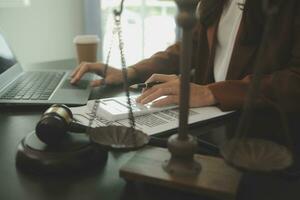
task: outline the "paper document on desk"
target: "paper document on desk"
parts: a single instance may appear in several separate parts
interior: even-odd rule
[[[125,119],[127,119],[129,111],[128,100],[126,96],[121,96],[119,97],[107,98],[99,99],[97,111],[97,116],[98,116],[110,121],[115,121]],[[152,102],[145,104],[141,104],[136,102],[136,98],[139,96],[131,96],[130,99],[130,105],[132,109],[132,112],[135,117],[147,114],[159,112],[165,110],[169,110],[173,108],[177,108],[179,106],[177,105],[172,105],[160,107],[156,107],[152,106]],[[95,103],[91,102],[86,103],[90,109],[93,109]],[[167,96],[163,96],[161,97],[156,99],[156,100],[161,99],[166,97]]]
[[[149,135],[151,135],[159,133],[178,128],[179,111],[178,108],[157,112],[135,117],[136,128],[140,130]],[[232,112],[222,112],[218,107],[210,106],[212,107],[191,108],[189,111],[189,119],[188,121],[190,125],[194,123],[211,119],[225,115]],[[81,123],[85,125],[89,125],[89,120],[91,119],[92,115],[91,111],[88,106],[81,106],[79,107],[72,107],[71,110],[74,116],[74,119]],[[97,116],[94,120],[92,124],[93,127],[100,126],[117,125],[130,126],[129,120],[125,119],[116,121],[109,121]],[[93,105],[93,100],[88,102],[88,104],[92,103]]]

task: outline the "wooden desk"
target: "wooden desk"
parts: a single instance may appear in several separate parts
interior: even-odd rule
[[[19,107],[1,108],[0,121],[0,180],[0,199],[12,200],[17,199],[39,200],[54,199],[74,200],[78,199],[103,199],[107,200],[120,199],[150,199],[165,199],[166,195],[169,196],[169,192],[161,193],[165,191],[157,187],[148,187],[144,188],[140,185],[131,184],[127,186],[125,181],[119,177],[119,168],[129,160],[134,154],[134,152],[124,153],[109,153],[108,161],[102,170],[100,165],[100,170],[92,173],[86,172],[72,176],[48,177],[26,174],[16,169],[15,164],[15,158],[16,148],[21,139],[34,130],[36,124],[46,107],[24,107]],[[194,198],[198,198],[198,196],[182,193],[185,196],[190,196]],[[143,197],[144,190],[148,193],[147,197]],[[132,191],[136,187],[137,193]],[[155,196],[153,191],[155,191]],[[173,196],[177,197],[178,195]]]
[[[134,152],[124,153],[110,153],[106,165],[100,170],[93,172],[85,172],[70,176],[55,176],[47,177],[22,173],[15,168],[15,158],[16,148],[21,139],[33,130],[42,113],[47,107],[31,107],[20,107],[0,108],[0,199],[7,200],[80,200],[84,199],[95,200],[115,200],[119,199],[138,200],[152,200],[179,199],[190,200],[209,199],[198,195],[140,183],[128,183],[119,177],[119,168],[129,160],[135,154]],[[300,199],[300,179],[290,180],[277,175],[270,175],[246,173],[243,178],[239,190],[238,199],[247,200],[266,200],[270,199],[275,200],[296,200]],[[237,118],[223,121],[217,121],[200,126],[193,127],[191,132],[197,134],[210,132],[216,140],[220,139],[219,135],[224,137],[223,132],[227,126],[236,124]],[[93,95],[100,95],[97,97],[104,97],[118,95],[121,89],[116,88],[107,88],[104,90],[95,90]]]

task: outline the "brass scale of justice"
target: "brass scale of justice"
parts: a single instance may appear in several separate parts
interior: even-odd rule
[[[196,153],[198,144],[196,139],[192,136],[188,134],[189,92],[190,69],[191,61],[190,57],[192,46],[191,39],[192,29],[196,23],[195,11],[198,3],[198,0],[175,0],[180,12],[177,18],[177,24],[183,28],[180,67],[181,72],[179,122],[178,134],[172,135],[168,141],[168,148],[171,153],[171,158],[163,164],[163,168],[167,171],[177,171],[184,174],[197,174],[201,169],[201,165],[193,159],[193,155]],[[244,111],[241,117],[237,132],[234,137],[227,142],[221,149],[221,153],[227,162],[241,169],[267,172],[284,169],[292,165],[293,161],[292,154],[288,148],[271,141],[263,139],[248,138],[243,133],[243,129],[246,125],[247,118],[251,113],[253,102],[258,90],[262,74],[262,70],[255,64],[254,78],[244,106]],[[124,89],[126,93],[129,111],[130,127],[112,126],[96,129],[90,128],[88,134],[93,141],[110,149],[119,150],[134,150],[139,149],[146,145],[149,141],[149,137],[144,133],[135,129],[135,122],[132,110],[128,85],[128,80],[124,55],[121,27],[121,16],[123,9],[124,0],[122,0],[120,6],[120,11],[114,10],[115,29],[118,35],[124,84]],[[266,51],[268,46],[266,38],[270,30],[270,25],[272,22],[272,17],[277,11],[280,5],[271,5],[270,0],[263,0],[262,5],[267,17],[266,29],[263,34],[262,42],[260,46],[257,60],[261,59],[262,52]],[[95,119],[99,101],[95,101],[93,108],[93,117]],[[106,72],[109,61],[111,46],[106,61]],[[187,163],[182,166],[181,161]],[[91,127],[93,120],[90,120]]]

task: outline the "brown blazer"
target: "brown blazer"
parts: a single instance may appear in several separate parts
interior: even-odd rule
[[[195,70],[195,77],[194,82],[204,85],[208,85],[215,97],[219,103],[219,107],[223,110],[241,109],[245,100],[252,76],[254,65],[263,68],[264,74],[260,85],[261,92],[256,102],[256,106],[271,106],[278,105],[282,107],[284,111],[300,111],[300,0],[284,0],[277,15],[271,27],[271,33],[267,37],[268,48],[263,54],[262,58],[256,62],[261,37],[263,33],[264,26],[255,26],[247,21],[251,16],[245,9],[234,47],[227,75],[226,80],[221,82],[214,82],[213,77],[213,65],[215,45],[217,41],[216,37],[217,23],[211,27],[205,27],[199,23],[195,29],[194,38],[193,63]],[[143,81],[150,77],[152,73],[159,73],[170,74],[179,72],[179,55],[180,43],[176,43],[165,50],[157,53],[151,57],[140,62],[135,65],[138,72],[140,80]],[[256,35],[260,39],[252,40],[250,38]],[[246,2],[245,8],[248,6]]]

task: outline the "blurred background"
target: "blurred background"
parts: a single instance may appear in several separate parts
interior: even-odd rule
[[[75,49],[73,43],[73,38],[79,34],[97,34],[101,39],[98,58],[101,62],[106,56],[112,39],[113,21],[112,10],[119,7],[120,0],[0,0],[0,28],[10,43],[13,50],[20,62],[24,65],[32,63],[59,60],[70,59],[75,58]],[[173,0],[126,0],[124,6],[122,21],[123,37],[125,49],[125,55],[128,66],[142,59],[150,56],[157,51],[163,50],[177,39],[178,33],[174,18],[177,12],[177,8]],[[120,68],[120,60],[117,40],[114,42],[110,64]]]

